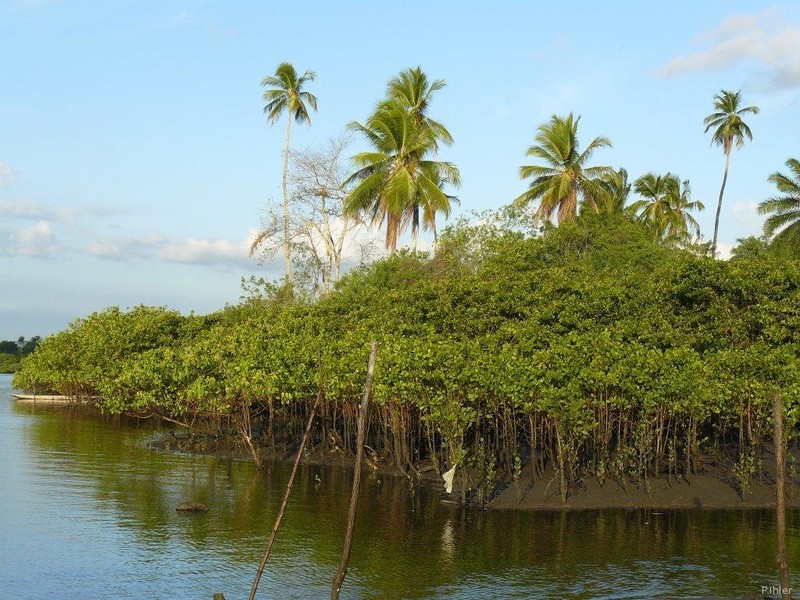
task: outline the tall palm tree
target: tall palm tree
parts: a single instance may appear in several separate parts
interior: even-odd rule
[[[442,142],[448,146],[452,145],[454,140],[445,126],[429,117],[427,111],[435,93],[446,86],[446,80],[438,79],[430,82],[420,67],[406,69],[387,83],[387,100],[397,102],[411,112],[417,125],[432,130],[434,141],[434,150],[438,150],[438,142]]]
[[[665,176],[657,175],[653,173],[647,173],[637,179],[634,183],[634,191],[640,198],[631,204],[630,210],[636,215],[637,220],[646,225],[651,232],[655,241],[661,241],[670,219],[670,209],[668,185],[667,180],[673,176],[669,173]]]
[[[724,174],[718,200],[712,245],[712,256],[716,256],[719,222],[723,197],[728,175],[731,153],[734,143],[738,149],[744,146],[745,138],[752,141],[752,133],[748,125],[743,121],[742,116],[749,113],[758,115],[759,109],[756,105],[740,108],[741,100],[741,91],[733,92],[729,90],[721,90],[714,98],[714,112],[704,119],[705,131],[706,133],[713,128],[712,145],[718,145],[722,147],[726,158]]]
[[[264,111],[267,115],[270,122],[275,123],[286,110],[288,116],[285,141],[283,174],[282,179],[284,223],[284,245],[286,265],[286,283],[291,285],[290,213],[287,180],[291,129],[292,119],[299,123],[311,123],[308,109],[317,110],[317,98],[309,92],[302,89],[307,82],[312,81],[317,77],[313,71],[307,71],[300,77],[291,63],[281,63],[276,70],[275,75],[266,77],[262,80],[261,85],[268,88],[263,95],[265,102]]]
[[[603,193],[597,202],[599,212],[622,214],[626,214],[626,206],[629,198],[632,185],[629,182],[627,169],[621,168],[618,170],[611,170],[601,178],[603,185]]]
[[[682,182],[676,174],[668,173],[664,176],[648,173],[634,181],[634,190],[641,198],[629,206],[631,211],[639,221],[645,224],[652,233],[654,241],[667,245],[674,246],[689,242],[693,236],[699,235],[699,225],[689,211],[705,209],[701,201],[691,201],[691,191],[688,179]]]
[[[393,254],[396,250],[398,237],[412,218],[411,207],[424,206],[426,212],[449,212],[453,198],[442,190],[443,184],[460,185],[460,172],[452,163],[425,159],[434,147],[435,136],[431,129],[418,126],[412,113],[398,103],[382,103],[364,125],[353,121],[349,126],[351,130],[361,133],[372,147],[372,151],[358,153],[352,158],[358,169],[345,183],[358,182],[345,199],[345,210],[350,213],[371,212],[374,220],[386,225],[386,246]]]
[[[440,142],[448,146],[452,145],[453,137],[444,125],[430,117],[427,112],[435,93],[446,86],[445,80],[439,79],[430,82],[427,76],[420,67],[405,69],[387,84],[387,98],[380,104],[385,107],[393,105],[409,112],[416,127],[427,129],[430,134],[431,147],[424,150],[428,153],[437,154]],[[412,251],[416,250],[420,226],[420,211],[424,212],[422,222],[423,227],[435,229],[435,217],[437,210],[448,216],[450,211],[450,205],[442,206],[420,206],[420,202],[414,202],[407,210],[411,223]],[[420,197],[419,200],[424,201],[430,198]],[[456,197],[448,196],[452,201]]]
[[[595,149],[612,146],[607,137],[596,137],[581,153],[577,138],[577,130],[580,117],[574,118],[571,112],[566,119],[553,115],[548,123],[541,125],[535,138],[536,144],[529,148],[526,155],[541,160],[545,165],[520,166],[521,179],[533,178],[528,190],[519,196],[514,202],[523,206],[535,200],[539,200],[538,216],[551,219],[556,212],[560,222],[576,216],[580,203],[597,211],[603,192],[602,178],[613,170],[608,166],[586,166]]]
[[[699,224],[689,211],[702,211],[705,207],[701,201],[691,200],[691,190],[689,180],[681,181],[678,176],[674,176],[669,185],[669,189],[671,217],[669,227],[665,237],[665,242],[669,245],[680,245],[692,242],[693,237],[696,241],[700,235],[700,229]]]
[[[782,195],[772,197],[760,203],[758,207],[759,214],[770,215],[766,220],[764,226],[764,234],[769,237],[778,232],[773,241],[800,241],[800,160],[791,157],[785,163],[789,171],[789,176],[778,171],[770,175],[768,181],[774,184]]]

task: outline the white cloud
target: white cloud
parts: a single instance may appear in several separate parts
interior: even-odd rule
[[[8,186],[15,183],[19,180],[19,172],[14,169],[6,163],[0,160],[0,188]]]
[[[228,268],[235,267],[252,269],[256,263],[247,255],[255,233],[253,229],[244,240],[233,242],[223,239],[210,239],[196,238],[172,239],[156,234],[139,237],[130,237],[118,239],[108,238],[99,239],[89,245],[87,251],[92,256],[103,259],[123,261],[133,259],[156,260],[186,264],[192,264]]]
[[[47,221],[42,220],[29,227],[10,231],[0,238],[0,253],[9,256],[24,256],[42,258],[50,257],[56,253],[58,244],[56,237],[52,230],[51,224]]]
[[[760,67],[757,76],[767,88],[782,89],[800,87],[800,23],[788,22],[771,9],[759,13],[750,15],[734,15],[723,20],[715,31],[702,37],[701,41],[707,44],[706,48],[674,58],[657,71],[660,76],[667,77],[692,72],[716,70],[749,61]]]
[[[129,237],[117,239],[104,237],[92,242],[87,249],[88,254],[97,258],[113,260],[128,260],[132,258],[153,258],[156,249],[166,242],[165,238],[157,234],[150,235],[138,238],[134,237]]]
[[[717,246],[717,252],[720,259],[724,260],[728,260],[731,258],[732,254],[733,245],[720,241],[718,241]]]
[[[753,201],[748,202],[742,201],[736,201],[733,206],[732,213],[734,218],[741,223],[750,226],[756,226],[760,227],[764,219],[765,218],[757,213],[758,203]]]
[[[38,221],[45,220],[53,222],[62,222],[71,221],[78,217],[96,217],[109,216],[120,213],[118,210],[95,206],[59,207],[48,206],[34,201],[23,200],[0,201],[0,217],[11,219],[31,220]]]
[[[158,258],[170,262],[223,266],[224,265],[241,264],[245,261],[248,266],[254,265],[248,255],[249,244],[246,240],[239,243],[235,243],[222,239],[211,240],[205,239],[188,238],[183,240],[169,241],[160,248],[157,253]]]

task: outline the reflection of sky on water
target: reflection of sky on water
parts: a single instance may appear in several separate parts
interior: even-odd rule
[[[229,598],[246,597],[284,492],[291,465],[274,464],[259,472],[246,462],[150,452],[137,444],[152,433],[146,426],[132,427],[109,417],[88,418],[69,411],[25,409],[5,400],[10,378],[0,376],[0,463],[5,480],[0,488],[0,583],[10,598],[209,598],[218,590]],[[586,511],[571,513],[466,510],[442,501],[441,489],[416,488],[411,495],[407,478],[364,476],[351,563],[345,584],[348,598],[626,598],[758,595],[761,586],[774,583],[774,526],[769,511]],[[262,583],[263,597],[299,598],[326,597],[340,557],[353,473],[343,468],[303,465],[299,471],[286,517]],[[206,515],[187,516],[176,513],[175,505],[192,499],[212,507]],[[790,514],[790,557],[800,556],[800,513]]]
[[[442,562],[447,565],[452,565],[456,549],[454,528],[453,530],[452,520],[446,520],[442,529],[441,538],[442,543],[441,547],[442,553]]]

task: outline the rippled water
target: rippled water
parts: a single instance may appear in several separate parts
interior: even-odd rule
[[[0,487],[0,591],[5,599],[210,599],[214,592],[224,592],[228,600],[246,598],[285,489],[290,467],[281,463],[259,472],[247,462],[153,452],[139,447],[142,440],[153,434],[152,425],[87,414],[76,409],[18,405],[9,398],[10,376],[0,376],[0,469],[5,478]],[[761,586],[774,584],[774,520],[768,511],[599,511],[540,513],[468,511],[443,502],[432,490],[410,490],[404,479],[368,475],[364,480],[351,565],[341,598],[643,598],[760,597]],[[340,558],[352,475],[343,468],[305,466],[300,471],[285,520],[259,590],[259,598],[326,598]],[[789,551],[793,573],[800,569],[800,513],[790,513]],[[174,507],[184,501],[200,501],[212,507],[205,515],[182,515]]]

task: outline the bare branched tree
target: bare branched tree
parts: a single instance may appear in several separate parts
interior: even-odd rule
[[[316,292],[327,293],[340,278],[346,254],[359,252],[363,263],[365,251],[371,255],[370,244],[356,239],[366,223],[362,217],[344,214],[343,203],[350,190],[344,184],[350,167],[347,158],[348,137],[338,137],[330,140],[326,146],[291,152],[289,175],[292,208],[289,232],[297,283],[304,284]],[[251,245],[250,254],[263,261],[274,256],[284,245],[281,205],[270,203],[262,219],[260,232]]]

